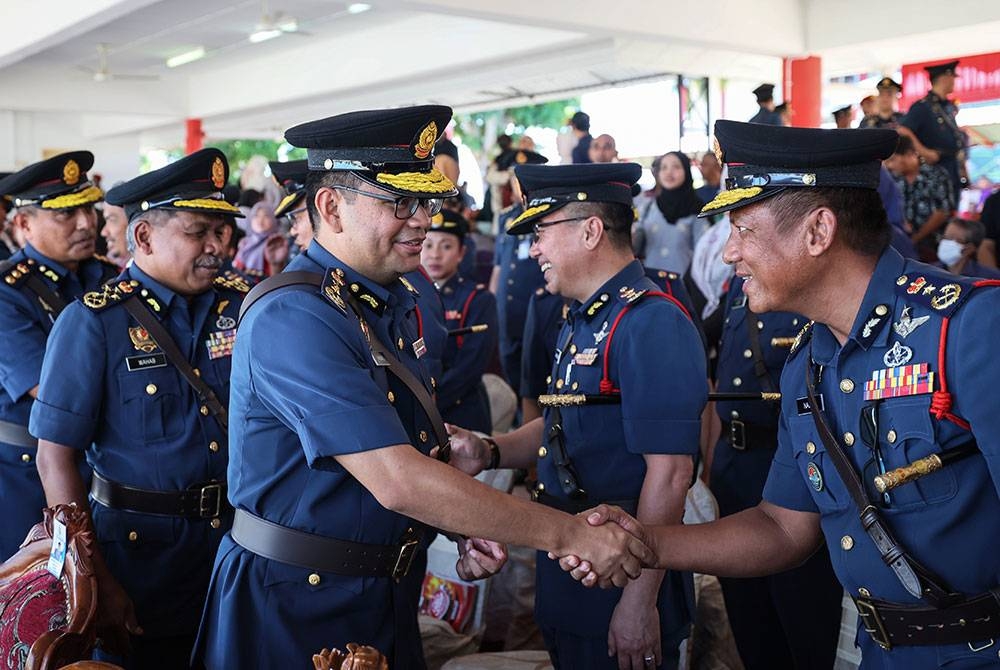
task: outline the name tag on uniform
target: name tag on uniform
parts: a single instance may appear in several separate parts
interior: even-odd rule
[[[808,397],[801,397],[796,399],[797,412],[799,416],[811,414],[811,409]],[[817,409],[821,412],[825,410],[825,401],[822,393],[816,395],[816,398],[818,407]]]
[[[164,367],[167,365],[165,354],[161,353],[147,355],[141,355],[126,357],[126,363],[129,371],[133,371]]]
[[[426,354],[427,350],[425,343],[424,338],[420,337],[412,343],[413,349],[415,354],[418,359],[422,357]]]
[[[236,329],[229,329],[210,333],[209,338],[205,343],[209,354],[209,358],[214,360],[222,357],[231,356],[236,336]]]

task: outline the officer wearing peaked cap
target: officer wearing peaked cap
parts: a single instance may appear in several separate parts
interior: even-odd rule
[[[542,548],[574,544],[598,563],[602,577],[622,584],[638,572],[644,549],[619,527],[600,537],[579,533],[589,527],[580,519],[501,494],[428,455],[446,456],[448,437],[433,400],[425,346],[416,322],[415,287],[400,277],[416,270],[431,218],[440,211],[442,198],[456,193],[452,183],[433,167],[435,139],[451,118],[451,110],[443,105],[362,111],[310,122],[287,130],[285,139],[308,150],[307,203],[315,232],[313,242],[281,274],[264,281],[246,301],[234,354],[229,494],[236,511],[233,529],[220,544],[197,651],[208,668],[277,667],[312,650],[359,640],[385,653],[393,670],[424,667],[416,610],[430,526],[471,536],[460,541],[459,575],[472,580],[499,570],[506,558],[504,545],[475,538],[486,537]],[[458,456],[451,464],[464,468],[470,459]]]
[[[40,519],[40,511],[46,504],[35,464],[37,441],[28,428],[29,413],[37,392],[47,338],[55,320],[68,302],[117,274],[117,267],[94,256],[97,223],[93,205],[101,200],[104,194],[86,178],[95,158],[90,152],[80,151],[62,154],[31,165],[0,180],[0,194],[12,208],[11,223],[22,231],[28,243],[0,265],[0,331],[4,332],[0,355],[0,504],[4,511],[4,523],[0,525],[0,561],[14,555],[30,527]]]
[[[99,632],[105,653],[125,656],[116,662],[130,668],[187,668],[217,544],[232,521],[225,494],[230,361],[239,307],[248,287],[237,275],[219,276],[226,219],[241,214],[220,195],[229,173],[226,159],[218,149],[206,149],[110,189],[106,201],[124,208],[129,220],[127,235],[134,261],[115,279],[66,308],[52,332],[42,370],[38,398],[31,412],[30,431],[39,438],[38,468],[49,504],[74,503],[90,511],[99,547],[95,547],[100,617],[108,626]],[[70,465],[83,452],[95,472],[89,492]]]
[[[883,77],[876,86],[878,93],[876,100],[876,108],[874,112],[865,116],[859,124],[859,128],[896,128],[904,115],[896,109],[897,101],[902,92],[902,85],[889,77]]]
[[[959,60],[924,67],[930,78],[931,88],[925,97],[913,103],[907,113],[899,122],[898,130],[912,139],[919,155],[926,163],[939,165],[947,171],[951,179],[955,194],[955,202],[959,202],[961,190],[967,182],[965,163],[967,138],[956,122],[957,107],[948,97],[954,90]]]
[[[752,91],[760,108],[758,111],[748,122],[779,126],[783,124],[779,110],[776,109],[773,97],[774,85],[765,83],[760,85]]]
[[[524,210],[519,182],[513,172],[514,165],[547,163],[547,158],[535,152],[523,150],[510,150],[498,158],[497,163],[505,170],[510,171],[509,186],[512,192],[513,204],[501,212],[498,219],[500,231],[495,240],[494,265],[489,288],[496,295],[499,330],[499,348],[501,364],[508,381],[515,392],[520,393],[522,354],[524,347],[522,336],[526,321],[528,303],[535,291],[543,285],[543,279],[537,262],[529,256],[531,241],[528,235],[504,235],[505,227],[520,215]]]
[[[456,333],[448,337],[443,354],[443,373],[437,387],[436,401],[446,422],[478,431],[490,432],[492,428],[489,400],[481,378],[494,355],[497,342],[496,298],[485,287],[462,276],[459,271],[468,224],[460,214],[449,210],[443,211],[432,219],[421,256],[422,264],[434,281],[443,303],[446,327]],[[482,331],[462,332],[466,328],[483,327]]]
[[[697,528],[650,530],[661,564],[729,576],[752,576],[789,568],[816,551],[824,538],[838,579],[857,604],[862,668],[999,667],[1000,606],[994,594],[1000,580],[1000,498],[996,475],[1000,454],[1000,417],[983,381],[1000,374],[991,334],[1000,326],[1000,294],[994,281],[965,279],[904,258],[888,246],[889,230],[876,190],[881,161],[892,152],[898,139],[892,130],[769,129],[719,120],[715,132],[729,170],[730,190],[706,206],[705,213],[730,211],[732,233],[723,256],[744,280],[744,292],[753,311],[797,311],[815,323],[801,332],[782,373],[778,446],[760,506]]]
[[[289,230],[292,240],[300,251],[307,248],[312,239],[313,234],[308,214],[308,210],[305,200],[305,184],[308,173],[307,161],[303,159],[294,161],[283,162],[273,161],[269,163],[274,179],[284,189],[284,195],[276,207],[274,213],[279,220],[283,218],[287,220],[289,225]]]
[[[632,201],[641,169],[634,163],[519,167],[514,170],[527,196],[526,209],[507,229],[509,234],[536,233],[530,254],[541,266],[548,291],[572,300],[561,331],[545,394],[539,400],[545,414],[511,433],[496,437],[503,467],[537,466],[539,482],[534,496],[541,506],[578,512],[601,502],[615,501],[652,523],[679,524],[698,446],[701,414],[707,394],[705,354],[698,332],[679,301],[648,279],[631,249]],[[691,574],[678,572],[646,572],[622,591],[587,591],[561,572],[555,563],[540,554],[537,563],[536,616],[555,668],[677,667],[679,642],[688,635],[693,600]],[[486,453],[481,440],[466,433],[453,450]]]

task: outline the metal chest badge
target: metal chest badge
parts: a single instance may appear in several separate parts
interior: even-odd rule
[[[229,300],[223,300],[218,305],[216,309],[218,316],[216,322],[216,327],[220,330],[225,330],[234,329],[237,325],[236,320],[231,317],[223,315],[223,312],[230,302]]]
[[[810,461],[807,465],[806,472],[808,479],[815,491],[820,492],[823,488],[823,478],[820,469],[815,463]]]
[[[147,353],[151,353],[158,347],[146,330],[142,326],[129,327],[129,336],[135,349]]]

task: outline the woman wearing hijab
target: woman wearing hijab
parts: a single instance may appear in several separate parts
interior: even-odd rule
[[[248,216],[247,234],[240,241],[233,265],[239,272],[258,277],[266,277],[282,268],[272,268],[268,257],[275,255],[273,251],[268,251],[268,246],[274,246],[274,242],[269,245],[269,240],[281,238],[277,220],[273,214],[272,207],[267,201],[261,200],[252,207]]]
[[[647,266],[683,274],[689,270],[695,243],[706,225],[704,221],[696,218],[703,204],[695,194],[689,158],[681,152],[669,152],[659,159],[655,175],[658,186],[653,195],[644,195],[637,200],[638,218],[633,228],[633,242],[636,253]]]

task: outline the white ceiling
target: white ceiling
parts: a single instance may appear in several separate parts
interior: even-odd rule
[[[29,128],[37,137],[60,125],[89,141],[140,134],[150,142],[177,143],[187,117],[201,118],[209,136],[275,136],[292,123],[353,108],[439,101],[467,111],[569,95],[578,90],[674,72],[747,81],[780,81],[780,56],[821,55],[826,76],[896,70],[903,62],[998,49],[1000,2],[977,0],[879,0],[756,0],[717,0],[713,3],[586,0],[371,0],[372,11],[349,15],[346,2],[331,0],[269,0],[268,13],[295,17],[300,32],[253,45],[247,39],[262,17],[261,0],[38,0],[0,3],[0,25],[19,27],[0,44],[0,144],[7,132],[16,146],[32,144],[20,136]],[[98,44],[106,44],[111,73],[157,77],[154,81],[93,81]],[[207,58],[170,70],[164,60],[198,46],[206,48]]]

